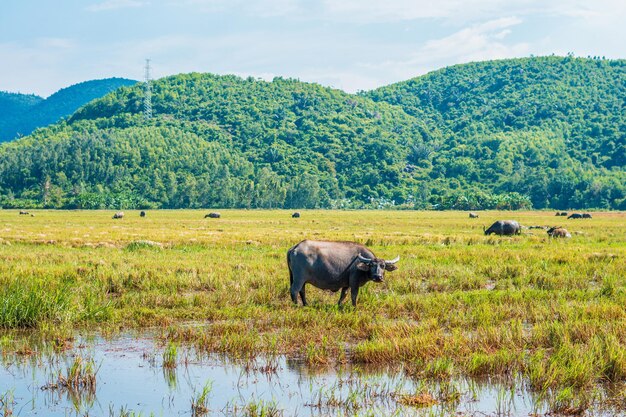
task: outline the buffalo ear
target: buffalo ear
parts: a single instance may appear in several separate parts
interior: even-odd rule
[[[385,270],[388,271],[394,271],[398,269],[398,268],[399,267],[394,264],[385,264]]]
[[[370,268],[369,267],[366,263],[360,262],[359,261],[356,265],[357,268],[362,271],[369,271]]]

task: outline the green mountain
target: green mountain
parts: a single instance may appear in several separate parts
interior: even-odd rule
[[[46,126],[74,113],[78,108],[95,99],[99,98],[120,87],[136,84],[136,81],[120,78],[109,78],[100,80],[94,80],[76,84],[58,91],[46,99],[33,95],[27,95],[16,93],[0,92],[0,142],[10,141],[17,137],[27,135],[37,128]]]
[[[270,82],[207,74],[187,74],[164,78],[152,83],[154,118],[144,121],[142,110],[144,96],[141,84],[123,88],[85,105],[64,121],[35,132],[31,136],[0,146],[0,203],[5,207],[31,206],[97,208],[165,207],[379,207],[476,209],[481,208],[626,208],[626,184],[624,98],[626,61],[549,57],[474,63],[447,68],[411,80],[356,95],[290,79],[277,78]]]
[[[44,99],[39,96],[5,92],[0,91],[0,142],[14,138],[16,135],[17,131],[14,125],[28,110],[43,101]]]
[[[626,60],[585,59],[568,56],[516,59],[472,63],[450,67],[416,78],[364,93],[367,98],[400,106],[409,114],[428,121],[428,125],[438,127],[442,133],[442,141],[433,141],[413,159],[433,179],[440,178],[452,188],[480,187],[497,193],[515,191],[530,197],[534,207],[574,208],[589,207],[614,208],[623,203],[626,180]]]

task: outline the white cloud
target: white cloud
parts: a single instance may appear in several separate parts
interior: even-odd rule
[[[502,51],[508,49],[504,44],[500,42],[506,34],[503,30],[521,23],[522,21],[515,17],[510,17],[490,21],[463,29],[447,37],[440,39],[428,41],[423,47],[422,54],[426,54],[431,57],[438,57],[442,58],[458,56],[473,56],[475,55],[489,57],[494,56],[494,51]]]
[[[385,74],[387,78],[379,85],[411,78],[450,65],[466,62],[527,56],[531,53],[530,45],[524,42],[509,44],[505,42],[505,38],[512,32],[511,28],[522,23],[522,20],[516,17],[507,17],[469,26],[445,37],[428,41],[421,45],[404,59],[391,59],[375,64],[362,63],[362,66],[374,73]]]
[[[322,0],[323,7],[327,18],[341,21],[357,21],[363,23],[388,22],[424,19],[437,19],[443,22],[459,24],[495,19],[503,15],[515,15],[519,16],[536,15],[564,17],[597,20],[626,16],[626,3],[621,0],[500,0]]]
[[[175,6],[189,8],[205,13],[230,12],[252,16],[261,17],[267,17],[293,15],[300,14],[301,8],[298,0],[181,0],[170,3],[170,5]]]
[[[511,3],[501,0],[475,0],[471,1],[463,0],[388,0],[384,1],[378,0],[322,0],[328,14],[336,18],[354,20],[366,22],[397,21],[423,19],[440,19],[465,20],[488,15],[494,10],[503,8]],[[522,4],[527,1],[521,0]]]
[[[64,63],[76,61],[74,42],[70,40],[62,39],[42,38],[26,44],[12,42],[0,43],[0,60],[3,64],[0,68],[0,90],[27,93],[34,93],[45,96],[51,94],[60,88],[85,80],[80,74],[72,73],[73,68],[65,68]],[[55,85],[62,78],[64,85]]]
[[[76,43],[73,39],[63,38],[39,38],[36,43],[39,47],[43,48],[64,49],[71,49],[76,47]]]
[[[106,0],[106,1],[94,4],[87,7],[86,10],[93,12],[97,12],[113,10],[127,8],[132,8],[141,7],[149,3],[145,1],[137,0]]]

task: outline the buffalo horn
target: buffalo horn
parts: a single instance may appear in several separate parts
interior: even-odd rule
[[[362,256],[361,254],[358,254],[358,259],[362,262],[368,263],[372,261],[373,260]]]
[[[385,261],[386,264],[392,264],[392,265],[396,263],[400,260],[400,256],[397,256],[397,257],[391,260]]]

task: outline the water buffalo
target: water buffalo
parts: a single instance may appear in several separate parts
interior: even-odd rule
[[[341,289],[341,294],[337,304],[341,305],[350,287],[352,304],[356,306],[359,288],[369,281],[379,282],[383,281],[385,271],[393,271],[397,269],[396,263],[400,260],[399,256],[389,261],[376,257],[371,250],[360,244],[352,242],[315,241],[305,240],[287,250],[287,261],[290,278],[290,292],[293,302],[297,304],[297,295],[300,294],[303,305],[307,305],[305,294],[305,284],[309,283],[318,288],[335,292]]]
[[[559,216],[566,216],[569,214],[566,212],[556,212],[556,214],[554,215]]]
[[[571,234],[565,229],[559,226],[557,227],[551,227],[547,232],[548,235],[553,238],[571,238]]]
[[[222,215],[218,212],[211,212],[204,216],[204,218],[220,218],[221,216]]]
[[[120,212],[115,213],[112,218],[115,219],[122,219],[124,217],[124,213],[120,211]]]
[[[146,212],[145,211],[141,211],[140,213],[140,217],[144,217],[146,216]]]
[[[20,210],[19,213],[21,215],[28,215],[29,213],[28,211]]]
[[[300,212],[294,212],[291,217],[294,218],[300,218]]]
[[[571,219],[582,219],[583,217],[583,215],[579,213],[573,213],[566,218]]]
[[[593,218],[592,217],[592,215],[588,213],[583,213],[582,216],[582,218],[589,219]]]
[[[512,220],[499,220],[494,223],[487,229],[484,232],[485,235],[489,235],[493,233],[500,235],[512,235],[521,234],[521,228],[520,224],[516,221]]]
[[[474,212],[470,212],[469,214],[469,218],[478,218],[479,216],[478,214]]]

